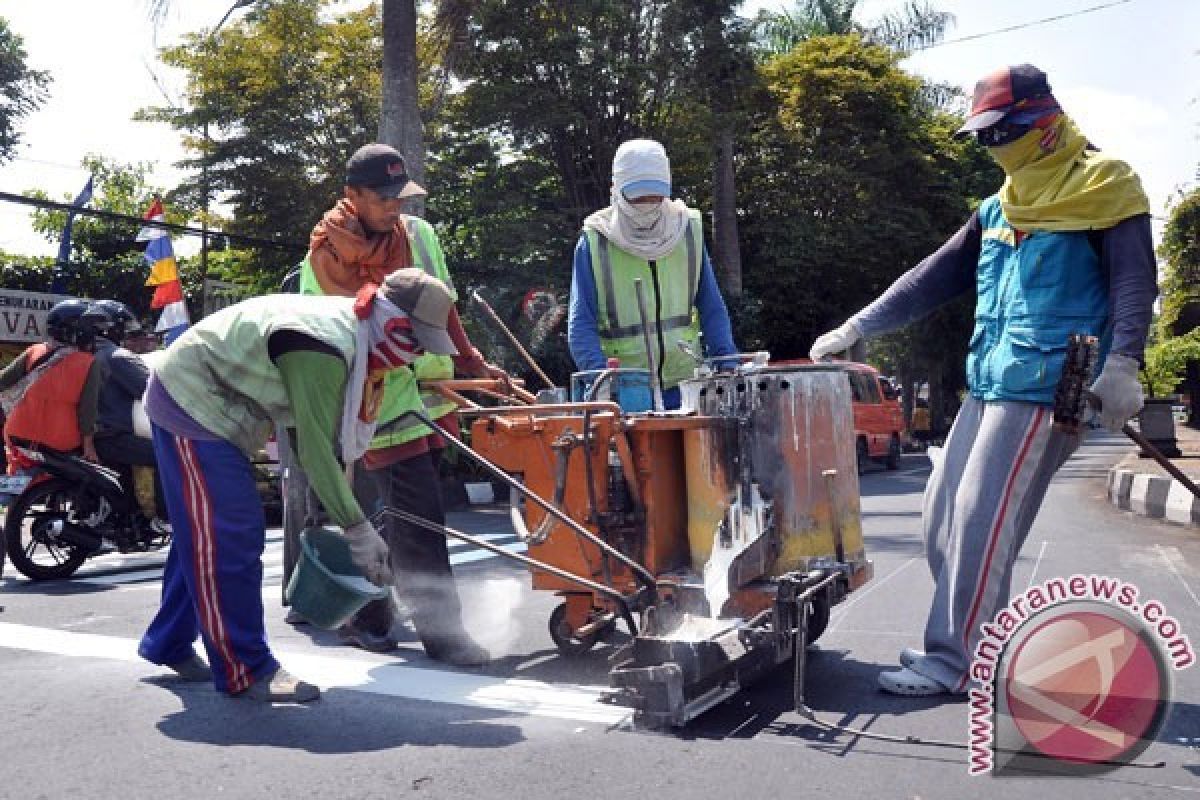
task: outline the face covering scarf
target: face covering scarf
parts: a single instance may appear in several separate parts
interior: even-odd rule
[[[598,232],[622,250],[639,258],[650,260],[660,259],[667,255],[682,241],[687,229],[688,217],[686,204],[678,200],[666,199],[654,204],[631,203],[615,187],[611,193],[612,205],[594,213],[585,220],[584,227]]]
[[[377,416],[383,397],[385,379],[390,370],[412,363],[422,351],[415,337],[407,314],[384,296],[372,285],[368,284],[356,299],[355,310],[359,322],[356,328],[356,343],[353,362],[347,384],[340,428],[342,462],[348,465],[362,457],[375,433]]]
[[[363,228],[353,204],[343,197],[333,209],[325,213],[321,221],[315,226],[310,238],[310,251],[321,251],[324,257],[310,261],[316,279],[323,293],[331,295],[355,296],[357,291],[365,282],[382,283],[387,274],[397,269],[412,266],[410,244],[401,224],[385,234],[368,234]]]
[[[1149,212],[1149,203],[1137,175],[1128,164],[1088,148],[1087,140],[1067,115],[1062,114],[1045,129],[1035,128],[1013,143],[988,149],[1007,176],[999,194],[1004,215],[1009,224],[1018,230],[1066,232],[1107,229],[1130,217]]]

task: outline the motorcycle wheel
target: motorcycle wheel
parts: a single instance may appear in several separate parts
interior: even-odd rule
[[[4,529],[7,553],[15,569],[30,579],[36,581],[65,579],[74,574],[86,559],[88,554],[76,546],[54,542],[47,534],[46,529],[54,520],[71,518],[76,502],[77,485],[65,480],[54,478],[29,486],[11,505],[6,516]]]

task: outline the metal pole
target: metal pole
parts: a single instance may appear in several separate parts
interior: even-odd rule
[[[202,163],[202,183],[203,205],[201,224],[201,247],[200,276],[202,289],[207,276],[208,266],[208,226],[210,195],[209,170],[209,150],[211,150],[211,142],[208,119],[204,120],[203,127],[203,136],[206,150]]]
[[[518,353],[536,373],[540,380],[544,382],[547,388],[556,388],[554,384],[524,347],[477,290],[472,293],[472,300],[477,303],[491,321],[505,336]]]
[[[654,411],[662,411],[664,406],[661,385],[654,355],[644,290],[641,278],[634,280],[635,291],[642,328],[644,344],[646,352],[652,390]]]

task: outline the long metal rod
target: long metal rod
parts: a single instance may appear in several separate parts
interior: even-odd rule
[[[1142,434],[1126,423],[1122,426],[1122,432],[1137,444],[1176,480],[1186,488],[1195,496],[1200,498],[1200,488],[1172,463]]]
[[[653,403],[655,411],[662,411],[664,407],[663,402],[663,394],[651,338],[649,320],[643,284],[640,278],[635,278],[634,283],[635,293],[641,322],[644,345],[646,352],[652,390]]]
[[[1138,445],[1148,455],[1195,496],[1200,498],[1200,488],[1172,463],[1141,433],[1126,422],[1121,429],[1124,434]],[[1098,412],[1102,411],[1102,402],[1100,398],[1090,391],[1086,391],[1085,397],[1088,404],[1091,408]]]
[[[543,571],[607,596],[619,606],[621,615],[628,625],[631,635],[637,636],[638,628],[626,599],[621,593],[611,588],[540,561],[521,554],[512,552],[475,536],[445,525],[439,524],[396,508],[385,507],[381,514],[394,517],[408,523],[430,531],[461,540],[523,564],[531,569]]]
[[[545,384],[547,388],[556,388],[554,384],[524,347],[477,290],[472,293],[472,298],[480,307],[492,322],[505,336],[511,344]]]
[[[578,535],[595,545],[602,551],[626,565],[647,590],[657,593],[657,584],[655,578],[646,568],[593,534],[577,522],[501,470],[434,421],[422,410],[410,410],[400,416],[414,416],[435,431],[459,450],[484,468],[493,476],[560,521]]]

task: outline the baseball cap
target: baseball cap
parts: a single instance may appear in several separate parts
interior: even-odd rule
[[[394,147],[380,143],[372,143],[359,148],[350,158],[346,165],[346,185],[363,188],[368,188],[380,195],[389,198],[403,198],[425,196],[427,191],[409,178],[404,158]]]
[[[445,284],[418,268],[405,268],[389,273],[378,291],[392,303],[407,313],[417,340],[423,349],[431,353],[449,355],[458,355],[458,350],[446,329],[447,323],[454,300]]]
[[[1023,101],[1041,97],[1051,97],[1052,93],[1045,73],[1029,63],[1003,68],[986,76],[976,84],[967,120],[955,135],[961,136],[990,127],[1000,122],[1016,106]]]

